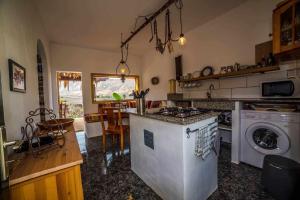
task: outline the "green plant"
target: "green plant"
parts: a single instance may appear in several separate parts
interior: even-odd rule
[[[119,94],[114,92],[112,95],[113,98],[117,101],[121,101],[122,100],[122,96]]]

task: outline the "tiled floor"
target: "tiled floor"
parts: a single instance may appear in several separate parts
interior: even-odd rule
[[[116,150],[117,148],[110,145],[107,149],[107,153],[103,153],[101,149],[101,137],[86,139],[83,132],[78,132],[77,136],[84,160],[82,167],[82,176],[84,195],[86,200],[129,200],[134,199],[151,200],[162,199],[136,175],[130,170],[130,160],[129,145],[126,145],[126,149],[124,155],[120,155]],[[253,200],[251,199],[272,200],[261,188],[260,181],[260,175],[261,171],[253,167],[243,164],[237,165],[230,163],[230,146],[223,145],[220,157],[219,158],[219,185],[218,190],[208,199],[213,200],[219,199],[232,200]]]

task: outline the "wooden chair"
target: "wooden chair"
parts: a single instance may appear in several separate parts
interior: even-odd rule
[[[122,114],[120,108],[110,107],[108,108],[102,108],[101,110],[101,114],[100,118],[102,129],[102,141],[104,150],[105,152],[106,146],[106,136],[111,134],[113,143],[114,143],[115,139],[115,136],[118,135],[120,136],[120,148],[122,152],[124,149],[124,137],[126,132],[129,132],[129,126],[127,125],[123,125],[122,122]],[[105,127],[105,122],[104,124],[105,118],[107,121],[107,127]]]
[[[66,118],[66,115],[68,107],[65,101],[63,101],[59,103],[59,117],[62,118]]]
[[[160,101],[152,101],[150,107],[151,108],[159,108],[160,107],[162,102]]]
[[[128,103],[128,107],[131,108],[136,108],[137,106],[136,105],[136,101],[129,101]]]

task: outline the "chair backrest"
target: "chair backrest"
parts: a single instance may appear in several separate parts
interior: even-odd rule
[[[149,109],[151,108],[151,104],[152,102],[153,101],[150,100],[146,101],[146,108]]]
[[[67,106],[66,102],[60,102],[59,105],[59,117],[62,118],[66,118]]]
[[[98,106],[98,112],[101,113],[102,108],[107,107],[112,107],[110,103],[111,102],[107,102],[103,103],[99,103]]]
[[[160,107],[162,102],[160,101],[152,101],[150,107],[151,108],[159,108]]]
[[[122,119],[121,112],[120,108],[110,107],[103,107],[100,112],[101,114],[105,114],[108,126],[107,125],[107,129],[115,129],[118,125],[121,126],[122,124]],[[104,115],[101,115],[100,118],[103,132],[104,130],[105,132],[105,128],[104,119],[105,119]]]
[[[137,107],[136,104],[137,104],[136,101],[129,101],[128,103],[128,107],[131,108],[136,108]]]

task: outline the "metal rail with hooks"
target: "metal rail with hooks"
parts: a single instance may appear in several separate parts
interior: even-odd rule
[[[159,15],[165,10],[169,7],[174,3],[178,1],[179,0],[168,0],[168,2],[167,2],[159,9],[152,15],[148,18],[146,18],[146,20],[141,26],[131,33],[131,34],[125,41],[121,43],[121,48],[123,48],[132,38],[146,26],[150,23]]]

